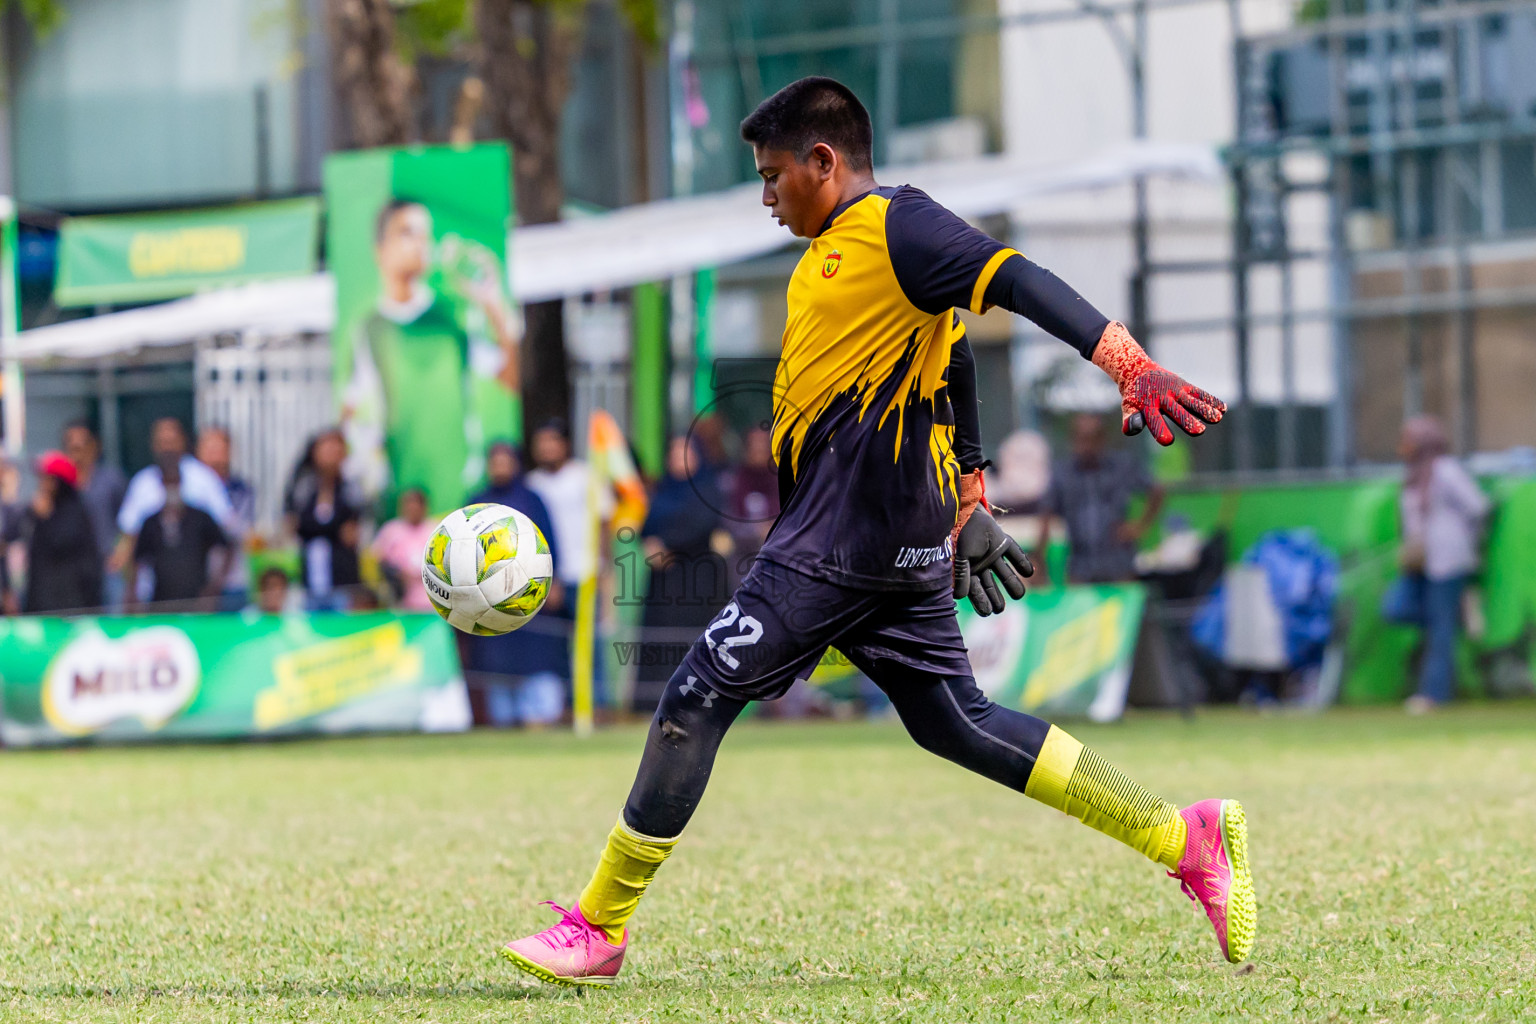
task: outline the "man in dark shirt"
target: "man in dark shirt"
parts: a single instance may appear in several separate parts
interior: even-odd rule
[[[211,609],[212,599],[220,592],[227,567],[230,544],[222,529],[210,514],[184,503],[181,493],[181,476],[177,458],[169,457],[159,460],[167,497],[164,506],[145,521],[134,544],[134,564],[142,571],[147,568],[153,573],[152,601],[157,605],[163,602],[188,602],[207,599]]]
[[[1131,581],[1135,578],[1134,560],[1138,542],[1157,517],[1164,499],[1164,490],[1152,480],[1142,463],[1126,453],[1108,451],[1105,424],[1099,416],[1079,413],[1072,423],[1072,456],[1055,465],[1042,509],[1046,514],[1035,554],[1035,564],[1044,567],[1050,516],[1060,516],[1066,524],[1069,544],[1067,579],[1074,583],[1103,583]],[[1127,516],[1131,500],[1144,494],[1147,498],[1142,514],[1134,521]]]

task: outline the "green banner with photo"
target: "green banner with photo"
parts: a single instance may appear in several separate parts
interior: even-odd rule
[[[16,617],[0,622],[0,739],[9,747],[72,742],[212,739],[364,731],[456,731],[469,727],[469,703],[450,630],[437,616],[370,613],[354,615],[200,615],[84,618]]]
[[[261,280],[308,275],[315,271],[318,257],[320,202],[315,198],[301,198],[186,211],[65,218],[61,225],[54,300],[62,307],[140,302],[181,297],[211,288]]]
[[[957,610],[974,677],[982,690],[995,702],[1042,717],[1087,717],[1097,721],[1113,721],[1123,714],[1136,643],[1145,607],[1146,593],[1140,584],[1053,587],[1028,591],[1022,601],[1009,601],[1002,614],[977,616],[966,601],[959,602]],[[818,685],[832,685],[852,677],[856,672],[841,654],[829,650],[811,681]]]
[[[383,496],[386,507],[407,487],[425,490],[431,510],[441,514],[460,506],[483,479],[485,447],[492,441],[521,439],[521,415],[517,351],[520,330],[506,284],[506,245],[511,206],[510,152],[501,144],[370,150],[330,155],[324,167],[328,263],[336,281],[337,313],[333,334],[335,383],[355,473],[367,492]]]

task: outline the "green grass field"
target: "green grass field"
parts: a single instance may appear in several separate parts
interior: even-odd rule
[[[1475,707],[1413,721],[1396,711],[1338,712],[1316,719],[1211,712],[1193,723],[1154,715],[1075,733],[1175,801],[1234,794],[1247,806],[1262,922],[1253,966],[1225,965],[1203,918],[1155,866],[1065,817],[921,753],[894,724],[742,724],[728,739],[704,806],[642,907],[620,987],[582,995],[529,983],[494,954],[503,941],[553,921],[536,900],[575,897],[627,790],[642,733],[633,727],[582,742],[557,734],[363,739],[259,745],[0,754],[0,1019],[35,1021],[1057,1021],[1514,1021],[1536,1017],[1536,704]]]

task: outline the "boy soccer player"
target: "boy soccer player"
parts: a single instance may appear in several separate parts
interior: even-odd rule
[[[1174,440],[1164,415],[1194,436],[1221,419],[1224,404],[1153,362],[1120,324],[1111,322],[1053,275],[968,225],[916,189],[879,187],[872,177],[870,116],[850,90],[828,78],[806,78],[766,99],[741,125],[764,183],[763,202],[782,225],[812,241],[788,284],[788,318],[776,379],[773,439],[783,507],[751,571],[670,679],[651,726],[635,782],[589,884],[555,926],[503,948],[510,962],[543,980],[568,985],[609,985],[620,970],[627,942],[626,922],[699,803],[723,735],[750,700],[774,699],[811,672],[828,646],[835,646],[888,694],[902,722],[921,747],[1067,813],[1159,862],[1206,911],[1226,959],[1241,962],[1252,947],[1256,917],[1242,808],[1233,800],[1209,799],[1181,809],[1144,789],[1060,728],[988,701],[973,679],[953,604],[967,595],[982,615],[1004,609],[1002,590],[1021,598],[1030,563],[989,515],[983,490],[973,362],[955,308],[1002,306],[1034,321],[1104,369],[1120,388],[1125,433],[1147,428],[1165,446]]]

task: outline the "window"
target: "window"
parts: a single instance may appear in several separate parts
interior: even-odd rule
[[[1501,147],[1501,169],[1504,215],[1504,230],[1509,231],[1527,231],[1536,229],[1536,140],[1504,142]]]

